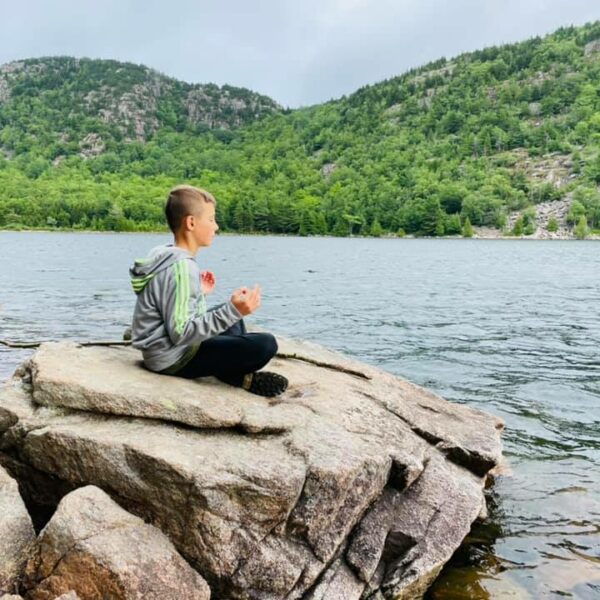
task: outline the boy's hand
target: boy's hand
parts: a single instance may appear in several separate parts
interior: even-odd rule
[[[203,294],[210,294],[214,289],[216,281],[215,277],[213,273],[209,271],[202,271],[200,278],[201,286],[201,290]]]
[[[231,296],[231,301],[239,312],[244,316],[252,313],[259,308],[261,301],[261,290],[257,283],[250,291],[247,287],[238,288]]]

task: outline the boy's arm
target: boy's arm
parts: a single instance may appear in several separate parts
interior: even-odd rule
[[[175,346],[196,344],[220,334],[242,318],[242,314],[237,310],[231,301],[225,303],[208,312],[196,313],[196,307],[201,294],[198,267],[189,260],[180,260],[173,264],[165,273],[161,292],[159,294],[161,300],[159,309],[162,315],[168,335]]]

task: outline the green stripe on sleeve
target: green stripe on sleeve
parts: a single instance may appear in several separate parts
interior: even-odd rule
[[[176,285],[175,316],[175,329],[177,333],[181,334],[188,319],[188,308],[190,292],[189,267],[186,260],[182,260],[175,263],[174,267],[175,271]]]
[[[131,283],[133,290],[137,293],[143,290],[148,283],[156,274],[151,274],[144,277],[131,277]]]
[[[187,260],[183,260],[185,261],[181,261],[182,267],[182,277],[184,285],[183,287],[184,291],[184,295],[182,303],[182,315],[183,324],[182,329],[186,323],[188,319],[190,291],[190,282],[189,265]]]
[[[207,310],[207,306],[206,301],[204,294],[201,294],[200,299],[198,303],[197,315],[201,315],[205,314]]]
[[[181,324],[181,316],[180,318],[181,308],[180,310],[182,292],[181,287],[181,274],[180,263],[176,262],[174,265],[175,283],[176,287],[175,304],[175,329],[177,333],[181,333],[182,329]]]

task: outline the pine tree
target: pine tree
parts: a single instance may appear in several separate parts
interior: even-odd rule
[[[588,235],[588,231],[587,218],[583,214],[579,220],[575,228],[574,233],[577,239],[582,240]]]
[[[524,229],[523,217],[519,216],[515,223],[513,227],[513,235],[518,236],[519,236],[523,235]]]
[[[376,218],[375,217],[371,226],[370,231],[370,235],[374,237],[380,237],[383,233],[383,229],[378,219]]]
[[[470,238],[473,237],[474,232],[469,217],[467,217],[463,225],[462,232],[462,236],[466,238]]]
[[[557,220],[556,217],[552,216],[549,220],[547,226],[547,230],[550,232],[554,233],[558,231],[559,225]]]

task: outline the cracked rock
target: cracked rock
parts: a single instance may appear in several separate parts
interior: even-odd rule
[[[470,526],[484,506],[484,475],[500,461],[502,421],[481,411],[448,402],[426,390],[383,371],[311,343],[278,338],[280,352],[269,366],[289,378],[290,386],[282,396],[267,400],[208,378],[192,381],[147,372],[140,365],[140,355],[132,348],[80,347],[72,343],[44,344],[0,393],[6,431],[0,439],[0,461],[18,479],[30,500],[52,511],[59,499],[74,488],[92,484],[107,492],[120,506],[161,530],[189,563],[208,582],[216,599],[251,600],[419,597],[467,534]]]
[[[52,600],[58,596],[66,600],[80,597],[89,600],[117,599],[121,600],[178,598],[184,600],[209,600],[210,592],[206,582],[181,557],[167,538],[158,530],[122,509],[101,490],[93,486],[85,486],[65,496],[54,515],[39,535],[36,555],[28,566],[28,600]]]
[[[13,592],[17,589],[24,572],[25,565],[33,549],[35,537],[32,521],[20,495],[16,481],[8,475],[4,469],[0,466],[0,594]]]

